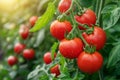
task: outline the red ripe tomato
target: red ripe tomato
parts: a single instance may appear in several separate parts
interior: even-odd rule
[[[88,44],[96,46],[96,49],[99,50],[104,47],[104,45],[106,41],[106,33],[105,32],[102,28],[98,27],[94,27],[94,30],[92,34],[88,34],[84,32],[83,35],[84,39],[86,40]]]
[[[82,40],[78,38],[75,38],[71,40],[67,40],[65,39],[60,42],[59,49],[61,54],[65,57],[70,59],[77,58],[79,55],[83,50],[83,44]]]
[[[13,56],[9,56],[7,60],[8,64],[11,66],[15,65],[18,61],[17,57]]]
[[[37,16],[32,16],[29,20],[30,23],[33,27],[36,22],[38,18]]]
[[[60,76],[59,64],[56,64],[56,65],[51,68],[50,67],[50,72],[53,74],[55,74],[56,78],[59,74]]]
[[[29,60],[34,58],[35,54],[35,51],[32,49],[25,49],[23,52],[23,56],[24,58]]]
[[[21,25],[19,32],[19,33],[22,38],[23,39],[27,39],[29,35],[29,28],[27,26],[23,25]]]
[[[44,54],[44,61],[46,64],[50,64],[52,61],[51,54],[52,53],[48,52]],[[56,56],[56,52],[54,55],[54,59]]]
[[[86,12],[79,16],[80,15],[77,15],[75,17],[76,21],[80,23],[81,24],[86,24],[91,27],[93,25],[96,23],[96,16],[95,12],[91,11],[93,10],[88,9],[85,11]],[[85,30],[85,28],[79,25],[78,27],[80,28],[78,29]]]
[[[92,53],[88,53],[84,51],[81,53],[80,52],[79,58],[78,56],[77,62],[79,69],[84,72],[87,73],[91,74],[98,71],[102,66],[103,62],[103,58],[100,53],[96,51],[97,52]]]
[[[14,52],[18,54],[20,54],[23,50],[25,47],[25,45],[20,43],[16,43],[14,46]]]
[[[67,21],[61,22],[57,20],[56,20],[53,22],[52,23],[50,27],[50,31],[52,35],[53,36],[59,40],[61,40],[65,38],[65,34],[71,31],[72,27],[71,23]]]
[[[71,4],[71,0],[61,0],[59,3],[58,8],[59,12],[64,13],[65,12],[70,8]]]

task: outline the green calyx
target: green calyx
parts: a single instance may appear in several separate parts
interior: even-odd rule
[[[96,47],[94,46],[89,45],[85,46],[85,50],[84,48],[85,52],[86,52],[91,54],[95,52],[96,51]]]
[[[57,20],[61,22],[65,21],[66,19],[65,20],[65,15],[61,15],[57,17]]]
[[[83,8],[80,8],[78,13],[76,14],[79,16],[80,16],[85,13],[87,9]]]
[[[94,29],[94,27],[89,27],[89,28],[85,30],[85,31],[88,35],[93,33]]]
[[[73,24],[73,28],[70,33],[68,33],[67,37],[66,35],[67,39],[72,39],[76,37],[77,35],[77,28],[76,27],[78,26],[74,25]]]

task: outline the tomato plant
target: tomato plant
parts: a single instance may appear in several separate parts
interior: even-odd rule
[[[24,58],[30,60],[28,59],[33,59],[35,54],[35,51],[32,49],[25,49],[23,52],[23,56]]]
[[[84,14],[79,15],[75,15],[75,18],[77,22],[81,24],[85,24],[91,27],[96,23],[96,16],[95,12],[90,9],[86,9],[88,10],[84,10],[86,11],[82,13]],[[85,29],[85,28],[79,25],[78,27],[83,30]]]
[[[72,28],[72,26],[70,22],[69,21],[65,21],[61,22],[61,21],[56,20],[51,24],[50,29],[50,31],[52,35],[56,38],[60,40],[64,39],[66,33],[70,32]]]
[[[50,67],[50,71],[53,75],[54,73],[56,77],[59,75],[60,75],[59,65],[58,64],[56,65],[51,68]]]
[[[30,23],[33,27],[36,22],[38,18],[37,16],[32,16],[29,20]]]
[[[61,54],[65,57],[70,59],[77,58],[79,54],[83,51],[83,45],[82,40],[78,38],[74,38],[73,40],[67,40],[65,39],[60,42],[59,49]]]
[[[0,36],[0,62],[4,63],[0,65],[0,80],[119,80],[120,72],[120,60],[119,56],[120,52],[120,34],[119,36],[120,28],[120,0],[39,0],[29,1],[29,3],[25,2],[28,0],[23,1],[26,3],[22,3],[21,0],[19,1],[21,8],[18,9],[18,5],[13,9],[10,15],[6,14],[5,9],[1,10],[0,16],[0,26],[4,26],[0,30],[1,31]],[[6,58],[11,55],[16,56],[19,61],[11,65],[8,63],[10,66],[6,65],[8,59]],[[26,46],[19,46],[19,48],[15,48],[17,42],[21,44]],[[13,10],[17,8],[20,12],[15,11]],[[25,10],[20,13],[22,8]],[[0,7],[3,6],[0,1]],[[34,16],[33,15],[37,15],[38,17]],[[6,17],[6,19],[3,18]]]
[[[50,64],[52,61],[52,57],[50,52],[48,52],[44,54],[44,61],[46,64]],[[56,56],[56,52],[54,55],[54,59]]]
[[[11,66],[15,65],[18,61],[17,57],[13,56],[9,56],[7,60],[9,65]]]
[[[20,43],[16,43],[14,46],[14,52],[18,54],[20,54],[23,50],[25,47],[25,45]]]
[[[77,60],[78,67],[79,67],[81,71],[86,72],[90,74],[91,74],[98,71],[101,67],[103,63],[103,59],[102,55],[98,52],[90,53],[88,53],[84,51],[81,53],[80,54]]]
[[[104,30],[102,28],[98,27],[94,27],[94,32],[93,30],[92,34],[88,34],[84,32],[83,35],[83,36],[87,42],[88,43],[91,45],[96,46],[96,49],[99,50],[104,47],[106,40],[106,34]]]
[[[67,11],[70,7],[71,3],[72,0],[61,0],[59,3],[58,8],[59,12],[63,13]]]
[[[25,25],[21,25],[20,28],[19,33],[22,39],[27,39],[29,35],[29,28]]]
[[[46,73],[48,79],[63,80],[105,80],[103,79],[107,80],[111,79],[109,78],[110,76],[104,71],[108,71],[110,67],[110,65],[115,59],[116,58],[110,57],[108,59],[109,52],[110,54],[109,48],[112,49],[113,44],[111,44],[111,41],[117,41],[110,34],[112,31],[114,34],[114,29],[110,30],[110,27],[115,26],[119,20],[118,18],[114,18],[114,20],[111,19],[117,14],[119,10],[117,9],[115,13],[112,16],[113,10],[112,13],[110,7],[108,7],[108,5],[111,1],[110,0],[106,1],[100,0],[93,1],[85,0],[86,1],[80,0],[64,0],[56,1],[49,3],[48,7],[45,13],[40,17],[42,18],[38,20],[39,23],[43,23],[41,22],[45,20],[47,25],[49,19],[50,25],[50,32],[54,38],[55,37],[58,41],[56,45],[56,41],[55,43],[51,48],[51,55],[54,56],[54,53],[57,52],[56,58],[53,60],[51,64],[47,65],[43,65],[43,67],[38,70],[45,72],[47,71],[47,75]],[[52,67],[56,64],[60,64],[60,74],[55,77],[56,76],[52,76],[49,72],[49,69],[51,69],[51,65]],[[33,32],[37,31],[42,28],[44,28],[42,26],[46,24],[38,24],[37,25],[29,31]],[[53,16],[53,10],[57,19],[58,20],[51,21],[52,17],[48,15],[51,11],[51,15]],[[35,78],[35,76],[31,77],[32,73],[32,72],[28,75],[28,79]],[[119,76],[112,76],[111,78],[117,80]],[[108,22],[108,21],[115,23],[113,24],[105,24],[110,22]],[[46,16],[50,18],[48,19],[42,19]],[[69,26],[65,24],[66,21],[69,22]],[[114,50],[112,50],[111,55],[115,57],[116,56],[112,54]],[[58,4],[56,10],[55,8],[56,4]],[[53,9],[49,10],[48,10],[51,6],[52,8]],[[108,13],[104,11],[107,9]],[[106,44],[109,42],[110,40],[110,44]],[[33,72],[37,70],[36,68]],[[86,3],[90,3],[89,5]],[[40,26],[42,27],[37,27]],[[96,27],[99,26],[101,27]],[[109,46],[112,45],[111,47]],[[44,70],[47,69],[48,69],[48,70]],[[84,74],[87,73],[89,74]],[[104,75],[105,77],[102,76]]]

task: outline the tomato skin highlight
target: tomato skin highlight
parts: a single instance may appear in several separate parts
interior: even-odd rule
[[[29,60],[34,58],[35,54],[35,51],[32,49],[24,49],[23,54],[23,56],[24,58]]]
[[[32,28],[35,24],[38,18],[37,16],[32,16],[29,20],[29,21],[32,26]]]
[[[48,52],[44,54],[44,61],[46,64],[50,64],[52,61],[51,54],[52,53]],[[54,55],[54,59],[56,56],[56,52]]]
[[[91,74],[95,73],[96,72],[101,68],[103,63],[103,59],[102,55],[98,52],[97,51],[93,53],[91,53],[91,54],[84,51],[79,55],[79,56],[77,60],[77,63],[80,70],[86,73]]]
[[[79,16],[80,15],[75,15],[74,17],[78,23],[79,22],[81,24],[86,24],[90,27],[92,27],[92,24],[93,26],[96,22],[96,16],[95,11],[94,13],[91,9],[87,9],[85,12],[84,14],[83,12],[83,14]],[[78,27],[80,28],[78,29],[85,30],[85,28],[79,25]]]
[[[54,21],[53,21],[50,27],[50,32],[52,35],[52,37],[53,35],[56,39],[61,40],[65,38],[65,34],[71,31],[72,30],[72,26],[70,22],[69,21],[65,21],[61,22],[57,20],[56,20]]]
[[[15,63],[16,65],[18,61],[17,57],[13,56],[9,56],[7,60],[8,64],[11,66],[15,65]]]
[[[17,43],[14,45],[14,52],[18,54],[20,54],[23,50],[25,48],[25,44]]]
[[[50,72],[53,74],[55,74],[55,78],[56,77],[60,75],[59,64],[56,64],[56,65],[51,68],[50,67]]]
[[[88,44],[96,46],[96,50],[99,50],[103,48],[105,44],[106,40],[106,34],[104,30],[102,28],[98,27],[96,27],[95,25],[94,30],[92,34],[88,34],[84,32],[83,34],[82,34],[84,38],[87,42]]]
[[[66,12],[70,7],[71,6],[71,2],[73,1],[69,0],[62,0],[59,2],[58,9],[60,13],[62,13]]]
[[[83,50],[83,44],[82,40],[78,38],[73,38],[75,39],[69,40],[65,39],[60,42],[59,47],[60,53],[66,58],[73,59],[78,57],[79,55]]]

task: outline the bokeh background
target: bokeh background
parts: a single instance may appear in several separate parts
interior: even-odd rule
[[[27,76],[36,66],[37,65],[42,64],[43,60],[43,54],[48,51],[50,51],[50,48],[55,40],[54,38],[51,38],[51,36],[49,32],[49,26],[37,32],[33,33],[30,34],[29,38],[25,40],[21,39],[20,35],[19,34],[19,29],[22,24],[29,26],[30,26],[29,20],[31,16],[36,16],[40,17],[44,12],[46,9],[47,5],[50,0],[0,0],[0,80],[26,80]],[[23,58],[22,54],[20,55],[15,54],[14,49],[14,45],[19,42],[26,44],[27,48],[31,48],[35,50],[35,57],[33,60],[29,61]],[[7,60],[8,56],[11,56],[9,55],[14,55],[18,57],[19,61],[20,62],[16,65],[12,66],[12,67],[8,65]]]

